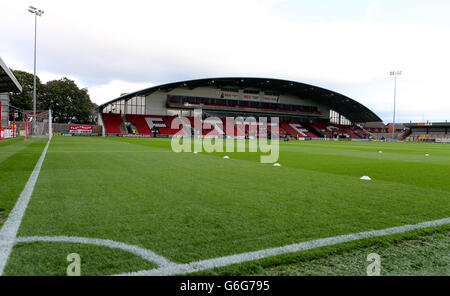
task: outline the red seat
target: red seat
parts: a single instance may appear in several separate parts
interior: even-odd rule
[[[136,126],[137,129],[139,134],[148,135],[152,135],[152,132],[149,127],[145,119],[145,115],[141,115],[127,114],[126,117],[129,122]]]
[[[312,133],[306,128],[299,123],[297,122],[292,122],[294,121],[288,122],[282,121],[280,124],[282,128],[288,132],[291,136],[296,137],[297,135],[301,138],[307,138],[305,137],[313,138],[317,138],[317,136]]]
[[[107,134],[121,134],[120,125],[123,122],[121,114],[105,113],[103,113],[102,116],[106,131]]]

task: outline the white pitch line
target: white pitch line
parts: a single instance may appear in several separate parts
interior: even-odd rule
[[[27,243],[36,242],[58,242],[73,243],[88,244],[107,247],[115,249],[120,249],[124,251],[129,252],[138,256],[146,260],[154,263],[161,267],[167,267],[176,264],[163,257],[158,255],[152,251],[133,245],[131,245],[120,242],[110,240],[68,236],[32,236],[30,237],[21,237],[17,238],[16,242],[23,242]]]
[[[69,154],[78,153],[174,153],[173,151],[169,150],[152,151],[150,150],[135,150],[137,151],[131,150],[71,150],[73,151],[67,150],[63,150],[65,151],[50,151],[47,153],[71,153]]]
[[[50,138],[42,153],[21,194],[14,207],[0,231],[0,276],[2,275],[16,238],[17,232],[19,228],[32,194],[37,180],[50,143]]]
[[[447,218],[410,225],[399,226],[385,229],[356,233],[320,239],[294,244],[251,252],[205,260],[198,261],[185,264],[178,264],[160,268],[129,273],[119,274],[123,276],[164,276],[184,274],[240,263],[261,259],[268,257],[313,249],[362,239],[384,236],[394,234],[431,227],[440,226],[450,224],[450,217]]]

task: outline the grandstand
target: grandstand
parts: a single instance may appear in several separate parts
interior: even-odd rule
[[[436,122],[432,123],[414,123],[404,124],[407,129],[403,137],[404,140],[409,141],[439,142],[450,143],[450,123],[446,122]]]
[[[395,124],[395,136],[397,140],[412,142],[450,142],[450,136],[449,132],[450,128],[450,123],[446,122],[429,122],[425,123],[401,123]],[[379,139],[392,139],[393,127],[392,123],[386,124],[379,122],[368,122],[362,124],[361,127],[371,133],[375,137]]]
[[[204,136],[227,137],[225,117],[268,117],[275,116],[280,118],[280,137],[293,137],[301,139],[328,139],[332,138],[355,139],[369,139],[370,133],[355,123],[368,122],[381,122],[380,118],[366,107],[352,99],[338,93],[315,86],[292,81],[264,78],[211,78],[177,82],[152,87],[123,95],[104,104],[99,106],[99,124],[104,126],[104,136],[170,137],[178,133],[180,129],[172,128],[171,124],[174,117],[186,117],[193,122],[193,109],[202,109],[204,115],[220,119],[211,125],[211,129],[202,131]],[[248,130],[238,130],[234,132],[238,137],[243,136]]]

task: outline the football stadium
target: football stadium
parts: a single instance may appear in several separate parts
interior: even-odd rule
[[[450,184],[447,179],[450,163],[448,123],[384,124],[379,116],[357,101],[339,93],[309,84],[273,78],[221,77],[174,82],[126,93],[97,107],[97,124],[52,123],[52,110],[16,111],[24,116],[19,118],[8,100],[8,94],[20,92],[21,86],[2,61],[0,80],[2,96],[2,139],[0,143],[1,204],[0,215],[0,275],[66,275],[78,259],[82,263],[72,271],[82,275],[366,275],[369,254],[375,253],[382,257],[381,275],[449,275]],[[276,158],[265,163],[261,158],[277,149]],[[174,145],[186,145],[184,151],[174,151]]]

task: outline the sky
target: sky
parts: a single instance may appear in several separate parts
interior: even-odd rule
[[[0,56],[10,68],[33,72],[34,16],[26,10],[31,5],[45,11],[38,20],[37,31],[37,74],[44,82],[65,76],[76,81],[79,86],[87,88],[93,102],[100,104],[126,93],[164,83],[192,79],[233,76],[278,78],[312,84],[341,93],[363,104],[380,116],[386,124],[393,120],[394,77],[389,75],[392,70],[403,71],[397,80],[396,122],[450,121],[450,95],[448,91],[450,62],[450,1],[442,0],[188,0],[73,1],[69,0],[13,0],[0,2]]]

